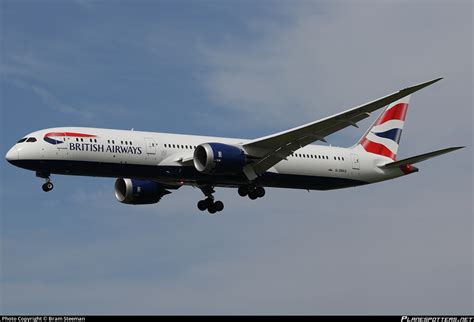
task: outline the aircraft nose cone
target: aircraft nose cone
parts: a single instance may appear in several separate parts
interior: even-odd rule
[[[11,163],[19,159],[19,154],[17,149],[15,148],[17,147],[13,147],[6,153],[5,158],[6,160]]]

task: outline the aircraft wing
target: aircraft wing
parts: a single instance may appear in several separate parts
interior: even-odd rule
[[[441,77],[433,80],[403,89],[378,99],[331,116],[288,130],[260,138],[244,143],[242,146],[249,156],[255,161],[245,166],[243,170],[248,179],[252,180],[259,176],[274,165],[285,159],[294,151],[311,143],[317,141],[321,141],[326,142],[325,137],[349,126],[353,126],[358,127],[356,123],[368,117],[371,113],[391,103],[426,87],[442,79]]]

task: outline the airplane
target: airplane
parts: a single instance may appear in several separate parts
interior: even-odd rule
[[[215,187],[236,188],[239,195],[253,200],[265,196],[265,187],[317,190],[326,190],[353,187],[393,179],[419,171],[413,164],[459,149],[464,146],[451,147],[399,160],[395,160],[411,94],[443,79],[439,78],[427,82],[408,87],[370,102],[301,126],[253,140],[124,130],[76,127],[64,127],[44,129],[28,134],[18,141],[6,154],[5,159],[15,166],[37,172],[36,176],[45,179],[42,189],[46,192],[53,190],[50,174],[107,177],[117,178],[114,185],[116,199],[121,203],[137,205],[158,203],[162,197],[185,185],[199,188],[206,197],[197,203],[199,210],[214,214],[224,209],[224,202],[214,200]],[[358,127],[357,123],[383,107],[386,107],[357,143],[348,148],[310,144],[317,141],[328,143],[325,138],[329,135],[350,126]]]

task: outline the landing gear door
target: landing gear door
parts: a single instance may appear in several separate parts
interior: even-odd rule
[[[153,138],[145,138],[146,146],[146,151],[148,155],[155,155],[156,153],[156,144]]]
[[[351,154],[352,168],[354,170],[360,170],[360,165],[359,158],[357,154]]]

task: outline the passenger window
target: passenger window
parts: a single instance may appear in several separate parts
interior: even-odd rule
[[[27,139],[28,138],[24,138],[20,139],[17,143],[22,143],[26,141]]]

